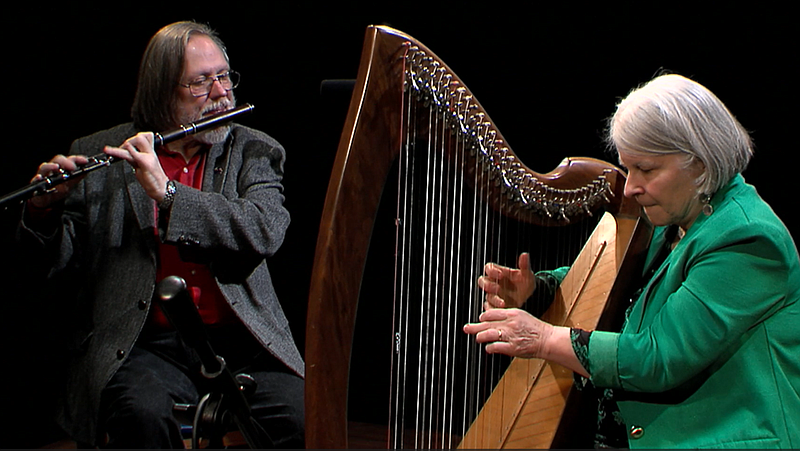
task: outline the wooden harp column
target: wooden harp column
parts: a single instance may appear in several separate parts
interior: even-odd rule
[[[348,448],[348,386],[352,343],[360,291],[376,213],[391,167],[399,157],[405,139],[403,127],[404,95],[426,96],[428,102],[440,104],[451,118],[453,132],[467,144],[472,159],[487,162],[494,182],[486,193],[487,201],[510,216],[535,220],[547,225],[565,224],[603,209],[611,213],[600,222],[603,232],[585,248],[585,269],[581,275],[572,270],[546,318],[558,324],[580,323],[581,327],[613,329],[621,304],[614,301],[628,295],[625,280],[638,274],[650,231],[641,220],[639,209],[623,198],[624,174],[607,163],[585,158],[568,158],[557,169],[544,175],[533,172],[517,159],[480,105],[452,71],[429,50],[405,34],[388,27],[368,27],[355,88],[336,157],[322,216],[311,279],[306,336],[306,447],[311,448]],[[524,416],[536,423],[537,414],[528,411],[543,372],[559,373],[540,361],[516,359],[491,397],[504,399],[493,404],[491,398],[463,438],[465,446],[482,448],[533,447],[530,441],[513,439],[515,427]],[[558,405],[550,408],[557,416],[572,409],[566,402],[569,387],[564,374],[555,375]],[[516,435],[540,435],[544,446],[550,446],[560,422],[562,432],[572,426],[557,420],[543,425],[544,432],[530,433],[518,428]],[[603,265],[610,265],[611,280],[592,288],[587,281]],[[590,295],[601,300],[590,307],[578,307],[576,299],[594,290]],[[571,314],[583,310],[588,319],[576,319]],[[512,412],[495,412],[513,405]],[[510,396],[519,398],[509,403]]]

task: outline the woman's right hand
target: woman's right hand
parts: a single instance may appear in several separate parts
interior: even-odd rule
[[[530,254],[522,253],[518,259],[518,270],[493,263],[487,263],[484,268],[484,275],[478,278],[478,285],[486,294],[484,306],[484,310],[495,308],[520,308],[535,291],[535,276],[530,267]]]
[[[36,175],[31,179],[31,183],[38,182],[60,171],[67,172],[71,172],[77,170],[79,166],[89,163],[87,157],[74,155],[66,156],[58,154],[49,161],[40,164]],[[54,203],[64,199],[67,195],[70,189],[79,181],[81,176],[63,183],[57,185],[51,190],[43,194],[32,197],[30,200],[33,205],[39,208],[46,208]]]

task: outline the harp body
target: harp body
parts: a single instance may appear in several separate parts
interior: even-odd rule
[[[574,223],[593,215],[602,217],[560,287],[554,303],[542,318],[552,323],[610,330],[617,327],[629,289],[627,281],[638,276],[651,229],[640,218],[640,209],[623,199],[624,174],[607,163],[585,158],[568,158],[552,172],[542,174],[532,171],[515,156],[486,113],[454,73],[429,50],[406,34],[384,27],[369,27],[351,102],[334,165],[322,216],[313,268],[308,309],[306,348],[306,445],[310,448],[348,448],[348,385],[355,324],[360,292],[376,214],[390,171],[411,138],[403,116],[409,114],[405,100],[410,96],[437,111],[456,146],[446,147],[445,154],[460,148],[462,162],[456,165],[473,180],[476,174],[489,181],[480,193],[491,209],[515,220],[550,227]],[[588,425],[573,425],[581,399],[571,391],[572,373],[537,359],[513,359],[466,432],[457,434],[456,445],[469,448],[540,448],[569,444],[574,429]],[[414,133],[425,132],[428,124],[416,125]]]

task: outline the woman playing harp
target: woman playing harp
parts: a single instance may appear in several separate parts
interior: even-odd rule
[[[486,346],[487,352],[553,360],[577,372],[579,382],[602,388],[595,446],[643,448],[797,448],[800,444],[800,346],[797,336],[797,323],[800,313],[800,263],[796,246],[784,225],[741,175],[753,153],[749,135],[717,97],[700,84],[677,75],[661,75],[622,100],[610,122],[608,140],[629,172],[624,194],[640,203],[656,228],[650,245],[645,282],[629,310],[621,334],[550,325],[519,309],[535,288],[537,276],[530,269],[528,256],[521,256],[518,270],[488,263],[478,283],[486,294],[486,310],[477,322],[463,328]]]
[[[614,329],[597,319],[614,309],[623,292],[618,274],[635,274],[638,256],[643,254],[650,228],[641,220],[640,207],[623,196],[624,173],[609,163],[587,158],[568,158],[551,173],[535,173],[520,162],[479,103],[460,80],[435,54],[405,34],[383,27],[370,26],[322,217],[309,298],[306,345],[306,445],[314,448],[355,447],[352,426],[379,425],[382,442],[370,442],[369,447],[478,448],[537,448],[555,446],[556,432],[573,377],[563,370],[534,360],[488,356],[461,330],[464,323],[477,320],[484,299],[474,283],[487,260],[495,261],[523,250],[553,245],[541,267],[572,265],[545,317],[557,323],[592,329]],[[390,250],[372,237],[382,231],[380,224],[393,224]],[[374,283],[394,263],[387,290],[372,290]],[[388,209],[378,208],[382,197],[398,201]],[[563,235],[566,246],[556,246],[553,235]],[[369,327],[383,319],[388,318],[383,329]],[[363,352],[359,348],[374,342],[379,346]],[[348,397],[350,386],[363,395]],[[366,356],[367,364],[359,365],[359,356]],[[365,413],[364,404],[377,409]],[[374,253],[382,260],[371,264]],[[379,216],[388,210],[391,218]]]

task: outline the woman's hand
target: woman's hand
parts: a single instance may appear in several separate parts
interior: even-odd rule
[[[495,309],[484,311],[479,318],[480,322],[468,324],[463,327],[464,333],[475,335],[477,343],[487,343],[486,353],[499,353],[515,357],[528,358],[539,358],[554,362],[589,378],[589,372],[582,366],[573,349],[570,333],[570,328],[561,326],[554,326],[535,317],[527,312],[517,309]]]
[[[486,294],[484,309],[488,310],[494,308],[520,308],[535,291],[535,276],[530,267],[530,257],[528,253],[522,253],[518,259],[518,269],[510,268],[492,263],[487,263],[484,268],[484,275],[478,278],[478,285]]]
[[[464,332],[475,335],[477,343],[488,343],[486,349],[487,353],[499,353],[521,358],[545,358],[545,348],[548,340],[553,332],[554,326],[542,321],[525,311],[517,309],[491,309],[482,313],[479,319],[480,323],[467,324],[464,328]]]

